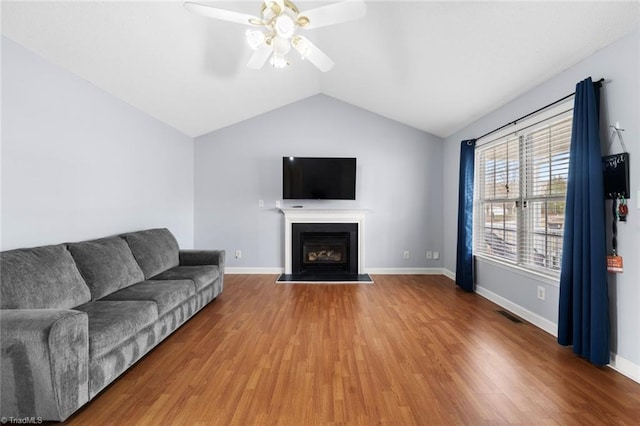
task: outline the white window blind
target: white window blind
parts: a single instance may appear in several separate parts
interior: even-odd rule
[[[523,124],[520,129],[477,147],[475,158],[474,231],[474,254],[495,259],[521,267],[556,276],[560,272],[564,223],[564,211],[567,185],[572,119],[572,110],[565,107],[562,112]]]

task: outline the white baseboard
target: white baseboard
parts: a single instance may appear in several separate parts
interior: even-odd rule
[[[443,268],[367,268],[365,272],[369,274],[376,275],[443,275]]]
[[[557,337],[557,324],[554,323],[539,315],[524,308],[497,294],[490,291],[483,287],[476,285],[475,292],[479,295],[491,301],[504,308],[550,334]]]
[[[388,275],[442,275],[444,270],[441,268],[369,268],[364,272],[369,274]],[[225,267],[225,274],[280,274],[284,273],[284,268],[274,267]]]
[[[455,281],[456,277],[456,273],[445,268],[443,268],[443,275],[444,275],[454,281]]]
[[[284,268],[274,267],[225,267],[225,274],[281,274],[284,272]]]
[[[612,352],[610,355],[611,356],[609,365],[608,366],[618,372],[635,381],[636,382],[640,383],[640,366]]]

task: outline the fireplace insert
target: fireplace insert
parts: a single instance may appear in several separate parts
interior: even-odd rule
[[[354,274],[358,274],[358,225],[354,223],[293,223],[292,228],[292,274],[299,274]]]

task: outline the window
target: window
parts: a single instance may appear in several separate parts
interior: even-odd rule
[[[474,255],[492,258],[524,268],[558,277],[561,265],[565,202],[567,185],[572,119],[572,101],[520,124],[506,133],[497,135],[485,143],[479,142],[475,158],[474,231]]]

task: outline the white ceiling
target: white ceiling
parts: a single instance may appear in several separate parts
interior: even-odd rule
[[[321,92],[362,108],[441,137],[448,136],[478,118],[541,83],[639,27],[640,1],[544,2],[501,2],[367,1],[367,16],[360,21],[308,31],[305,35],[337,62],[334,70],[322,74],[309,63],[293,58],[291,67],[280,71],[267,66],[258,72],[244,67],[251,53],[244,41],[245,26],[208,19],[189,13],[179,1],[86,1],[2,2],[2,33],[15,41],[121,99],[190,136],[199,136]],[[206,2],[221,8],[257,15],[262,1]],[[315,7],[323,3],[298,1],[301,11]]]

